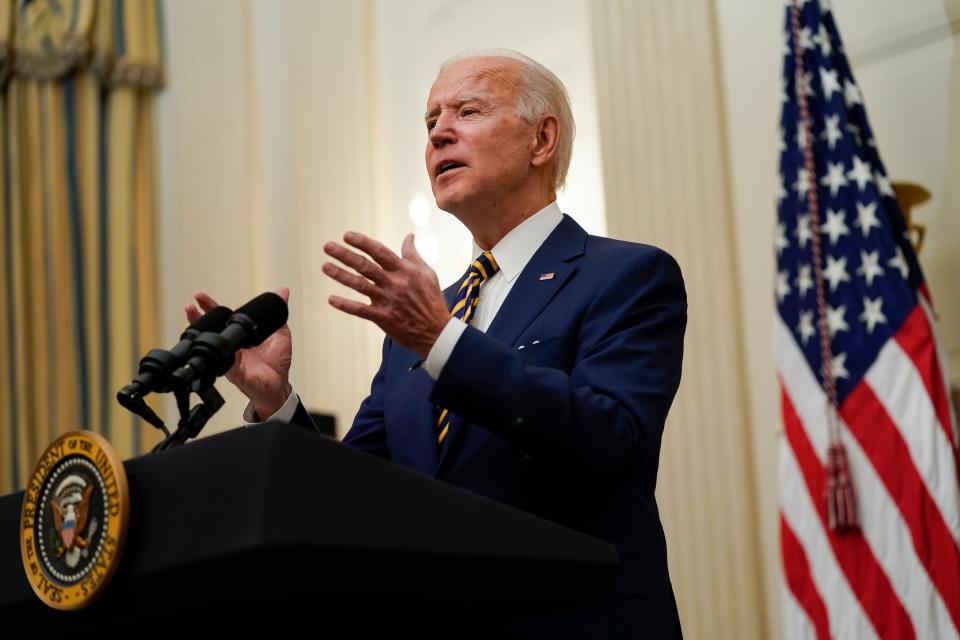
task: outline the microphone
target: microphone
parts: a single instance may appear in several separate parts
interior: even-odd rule
[[[233,312],[229,307],[219,306],[206,313],[184,331],[179,342],[169,350],[155,349],[148,352],[140,361],[138,375],[132,382],[121,389],[117,394],[117,400],[124,407],[136,413],[142,409],[143,397],[152,391],[169,391],[170,374],[186,361],[192,344],[200,336],[207,332],[222,330],[227,324]]]
[[[256,297],[238,309],[227,320],[225,328],[219,332],[209,331],[202,334],[190,345],[189,358],[186,363],[171,374],[171,386],[175,388],[188,388],[199,379],[213,379],[226,373],[234,363],[237,350],[259,345],[269,336],[286,324],[288,317],[287,304],[278,294],[267,292]]]

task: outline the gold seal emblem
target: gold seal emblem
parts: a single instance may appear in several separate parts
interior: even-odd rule
[[[27,578],[38,597],[50,607],[63,610],[79,609],[88,605],[103,592],[118,566],[126,535],[129,510],[128,485],[124,467],[109,442],[93,431],[73,431],[62,436],[47,448],[37,463],[25,490],[20,522],[21,554]]]

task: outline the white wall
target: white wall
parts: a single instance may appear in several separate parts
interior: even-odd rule
[[[374,92],[370,3],[333,0],[245,0],[241,2],[203,3],[170,0],[165,7],[168,83],[158,100],[159,192],[165,344],[173,343],[185,323],[182,308],[195,290],[204,289],[234,308],[257,294],[283,285],[291,287],[290,320],[294,342],[292,382],[308,407],[336,415],[341,429],[350,424],[379,361],[381,333],[375,326],[328,307],[327,296],[343,290],[320,272],[323,242],[339,238],[350,227],[378,233],[374,175]],[[245,399],[224,380],[217,385],[228,401],[206,430],[207,435],[239,424]],[[167,419],[176,418],[171,406]]]

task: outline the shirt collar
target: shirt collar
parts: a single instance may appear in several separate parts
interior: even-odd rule
[[[519,224],[498,242],[491,250],[502,274],[507,281],[512,281],[523,269],[548,236],[563,219],[563,214],[554,200],[545,207]],[[484,250],[474,241],[472,254],[475,258],[481,255]]]

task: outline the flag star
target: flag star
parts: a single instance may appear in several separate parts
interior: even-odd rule
[[[828,161],[828,170],[827,174],[821,177],[820,184],[830,186],[831,197],[836,195],[839,188],[848,184],[845,174],[842,162],[836,164]]]
[[[849,331],[849,326],[844,318],[846,309],[844,304],[835,309],[827,304],[827,321],[829,333],[831,338],[840,331]]]
[[[793,187],[797,192],[799,199],[804,199],[809,188],[809,174],[805,168],[800,168],[798,172],[796,180]]]
[[[888,265],[897,269],[901,273],[902,278],[907,279],[909,272],[909,268],[902,250],[898,245],[896,248],[896,255],[892,258],[888,260]]]
[[[801,248],[805,247],[807,241],[812,239],[813,235],[811,227],[811,218],[810,214],[803,214],[798,217],[797,227],[795,235]]]
[[[823,57],[827,57],[831,54],[832,49],[829,37],[824,25],[821,22],[817,35],[813,37],[813,41],[821,47],[821,54]]]
[[[782,201],[786,198],[788,194],[781,181],[778,188],[777,201],[777,206],[779,206]]]
[[[856,203],[857,211],[857,219],[853,224],[860,228],[865,238],[869,235],[870,229],[874,227],[881,228],[881,225],[876,215],[877,201],[874,200],[865,205],[859,202]]]
[[[812,321],[813,315],[813,311],[804,311],[800,313],[800,319],[797,330],[800,335],[801,342],[804,346],[812,336],[815,335],[815,329]]]
[[[877,276],[883,275],[884,271],[879,265],[880,254],[878,250],[868,253],[866,251],[860,250],[861,262],[861,266],[857,269],[856,273],[863,276],[867,283],[867,286],[872,286],[873,279]]]
[[[812,36],[812,32],[810,28],[805,26],[801,29],[800,34],[800,44],[803,49],[809,50],[814,48],[815,46]]]
[[[798,147],[802,150],[806,147],[807,141],[808,140],[807,133],[807,128],[802,121],[798,121],[797,126],[797,130],[795,138]]]
[[[841,353],[831,358],[831,367],[833,376],[835,379],[844,378],[849,378],[849,373],[846,368],[845,363],[846,357],[846,353]]]
[[[854,155],[853,159],[854,165],[852,169],[845,175],[857,183],[858,191],[863,191],[867,183],[872,181],[872,173],[870,163],[861,160],[859,156]]]
[[[877,324],[885,324],[887,320],[881,309],[883,301],[882,295],[872,301],[867,297],[863,297],[864,312],[857,318],[867,324],[867,333],[870,335]]]
[[[835,246],[841,235],[849,235],[849,229],[845,223],[845,213],[843,210],[835,211],[827,209],[827,222],[821,225],[820,229],[821,233],[828,234],[831,244]]]
[[[831,292],[834,292],[841,282],[850,281],[850,277],[846,269],[847,257],[842,255],[839,259],[834,259],[833,256],[827,255],[826,259],[827,265],[824,271],[824,276],[830,283]]]
[[[789,246],[789,243],[786,237],[786,227],[784,223],[778,223],[776,227],[774,245],[778,258],[782,252],[782,250]]]
[[[896,197],[895,192],[889,180],[885,174],[879,172],[875,174],[875,179],[880,193],[889,197]]]
[[[785,297],[791,293],[791,288],[789,284],[789,274],[787,270],[784,270],[777,273],[776,294],[779,303],[782,303]]]
[[[807,292],[814,287],[814,282],[812,278],[812,266],[809,264],[804,264],[799,266],[798,273],[795,283],[799,291],[799,295],[801,298],[805,296]]]
[[[844,86],[843,91],[845,103],[848,108],[852,108],[854,104],[862,104],[862,96],[858,87],[853,81],[848,79],[844,81]]]
[[[787,148],[785,137],[785,131],[783,127],[780,127],[779,130],[778,147],[778,151],[782,153],[782,152],[786,150]]]
[[[843,138],[839,125],[840,115],[836,114],[831,116],[827,116],[825,120],[825,131],[821,134],[821,138],[828,140],[829,149],[833,152],[836,142]]]
[[[837,70],[833,69],[828,70],[826,67],[820,67],[820,77],[822,89],[825,95],[826,100],[831,100],[834,91],[840,92],[843,91],[838,79]]]
[[[788,32],[785,39],[783,43],[783,55],[788,56],[793,55],[792,41],[793,43],[792,33]]]

